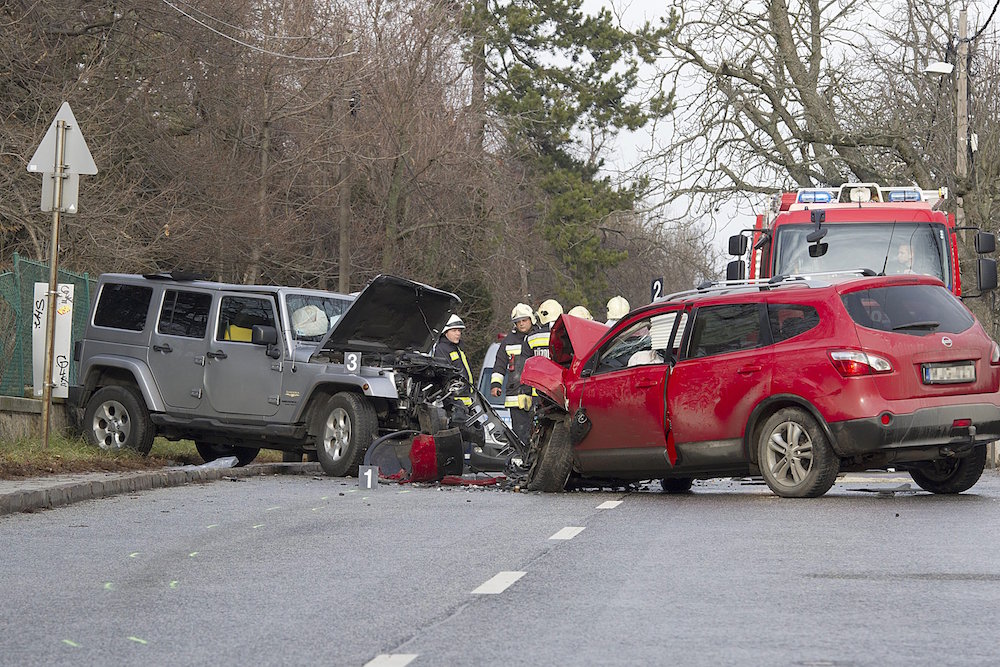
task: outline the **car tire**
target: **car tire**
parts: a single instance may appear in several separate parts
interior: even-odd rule
[[[327,475],[340,477],[355,474],[363,459],[366,451],[377,435],[378,421],[374,408],[365,397],[347,392],[342,392],[334,395],[321,404],[316,414],[313,427],[318,461]]]
[[[532,462],[527,475],[526,488],[530,491],[559,492],[564,490],[572,470],[572,449],[568,425],[562,422],[556,422],[549,429],[544,429],[540,436],[539,448]]]
[[[681,494],[690,492],[693,484],[693,479],[689,478],[665,478],[661,480],[661,484],[663,492],[669,494]]]
[[[130,449],[144,456],[150,453],[155,433],[154,428],[142,396],[133,388],[121,385],[110,385],[100,389],[93,394],[88,401],[83,420],[84,434],[88,443],[107,450]]]
[[[235,456],[237,459],[237,467],[241,467],[247,465],[253,461],[259,453],[259,448],[233,446],[196,441],[195,446],[199,454],[206,463],[221,458]]]
[[[800,408],[784,408],[772,415],[763,426],[758,443],[758,465],[767,484],[776,495],[789,498],[817,497],[826,493],[833,485],[839,470],[839,461],[827,437],[813,417]]]
[[[909,472],[915,483],[923,489],[935,494],[956,494],[968,490],[978,482],[984,470],[986,461],[986,446],[977,446],[968,456],[958,459],[935,460],[925,467],[909,469]]]

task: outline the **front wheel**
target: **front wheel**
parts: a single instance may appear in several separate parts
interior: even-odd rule
[[[681,494],[690,492],[693,485],[693,478],[665,478],[661,480],[661,484],[663,492],[669,494]]]
[[[569,429],[564,422],[557,422],[548,429],[544,429],[539,436],[539,448],[532,461],[528,472],[526,486],[529,491],[558,492],[563,491],[572,471],[572,450]]]
[[[911,468],[909,472],[915,483],[925,490],[937,494],[956,494],[966,491],[976,484],[980,478],[985,467],[986,459],[986,446],[977,446],[966,458],[952,459],[939,459],[919,468]]]
[[[772,415],[765,423],[758,442],[758,465],[768,486],[777,495],[783,497],[818,497],[827,492],[835,482],[839,469],[839,461],[827,438],[814,418],[800,408],[785,408]]]
[[[196,441],[195,446],[199,454],[205,462],[210,462],[220,458],[229,457],[233,456],[237,458],[237,466],[241,467],[249,464],[256,458],[259,452],[259,448],[232,446],[213,443],[209,443]]]
[[[144,456],[150,453],[154,437],[154,428],[144,401],[137,391],[129,387],[121,385],[112,385],[101,388],[92,395],[88,401],[84,416],[84,434],[88,442],[103,449],[110,450],[130,449]]]
[[[316,454],[322,468],[328,476],[344,476],[356,472],[364,457],[366,451],[377,435],[378,421],[374,408],[364,396],[346,392],[342,392],[334,395],[321,404],[316,414],[313,430],[316,438]]]

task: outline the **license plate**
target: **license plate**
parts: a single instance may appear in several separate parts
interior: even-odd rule
[[[926,364],[922,365],[922,375],[923,383],[928,384],[942,384],[975,382],[975,366],[972,362],[963,364],[942,364],[938,365]]]

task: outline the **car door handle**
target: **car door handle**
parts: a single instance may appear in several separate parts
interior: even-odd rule
[[[654,380],[648,380],[646,381],[642,381],[636,382],[635,387],[640,388],[648,388],[657,386],[659,383]]]
[[[167,343],[161,345],[153,345],[152,348],[155,351],[166,353],[172,352],[171,346]]]
[[[213,359],[225,359],[229,356],[226,353],[220,350],[221,351],[214,352],[210,351],[206,353],[206,357]]]
[[[759,372],[762,370],[762,366],[745,366],[739,369],[738,369],[737,373],[743,375],[747,375]]]

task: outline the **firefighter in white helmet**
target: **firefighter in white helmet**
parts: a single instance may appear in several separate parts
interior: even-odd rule
[[[613,325],[622,318],[629,312],[630,308],[628,301],[623,297],[619,295],[611,298],[607,304],[607,323],[609,326]]]
[[[512,430],[527,446],[530,437],[532,400],[530,387],[521,384],[521,373],[528,358],[534,354],[528,342],[528,337],[537,331],[534,325],[534,313],[529,305],[519,302],[511,312],[512,331],[508,333],[499,346],[491,378],[491,394],[497,397],[501,395],[502,388],[506,388],[505,406],[510,410]]]
[[[441,336],[434,349],[434,356],[450,363],[459,371],[463,379],[467,381],[470,387],[474,386],[474,379],[465,353],[461,346],[461,338],[466,325],[458,315],[452,314],[442,331]],[[472,404],[471,393],[466,392],[455,397],[463,405],[468,406]]]
[[[570,309],[568,313],[569,315],[589,320],[593,320],[593,317],[590,312],[585,306],[581,305],[577,305]]]
[[[563,312],[562,306],[554,299],[547,299],[540,304],[538,310],[538,330],[528,335],[528,342],[534,356],[540,356],[549,357],[549,348],[550,332],[553,324]]]

